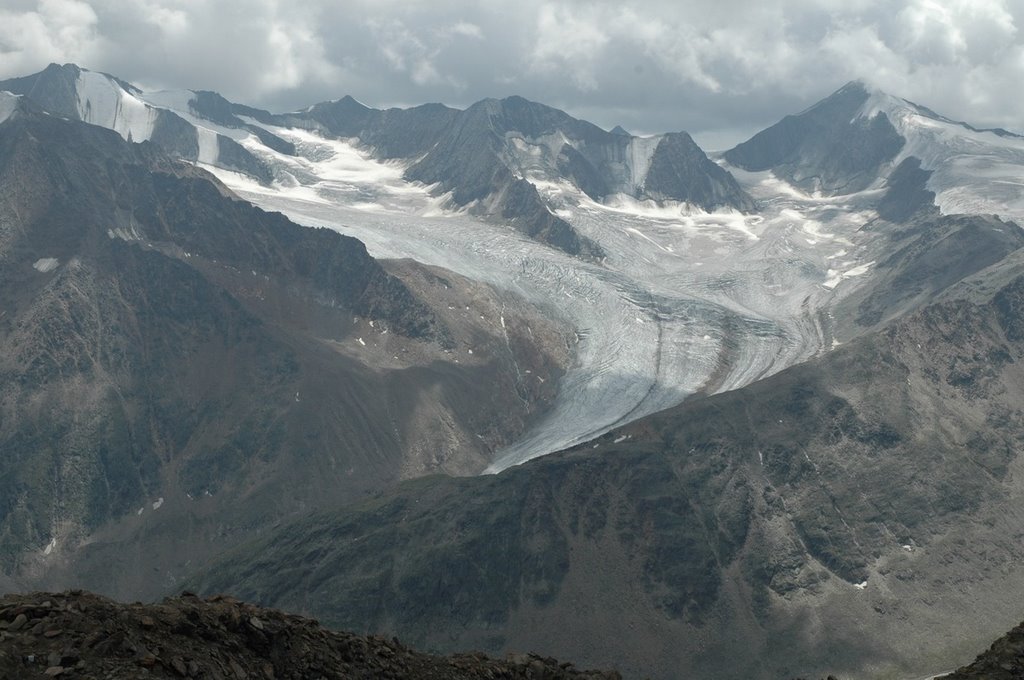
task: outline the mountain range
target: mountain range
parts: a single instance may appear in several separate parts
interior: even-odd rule
[[[280,115],[233,103],[212,92],[151,92],[73,65],[55,66],[0,86],[0,339],[4,390],[0,406],[0,555],[6,588],[85,586],[124,598],[154,598],[182,588],[230,593],[359,631],[394,635],[434,651],[533,649],[637,677],[921,676],[961,665],[986,641],[1021,620],[1020,474],[1024,283],[1024,138],[1003,130],[980,130],[856,81],[722,154],[705,154],[685,132],[635,138],[518,97],[482,101],[462,111],[437,104],[378,111],[348,97]]]

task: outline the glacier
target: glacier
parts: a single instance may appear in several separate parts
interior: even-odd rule
[[[537,181],[538,189],[556,212],[609,253],[602,262],[586,262],[524,237],[500,223],[446,209],[444,197],[433,196],[431,187],[405,182],[402,163],[377,161],[351,140],[327,139],[307,130],[265,126],[272,133],[297,145],[297,156],[284,156],[264,147],[253,136],[240,142],[274,169],[275,181],[267,187],[240,173],[202,164],[238,195],[267,210],[279,211],[300,224],[333,229],[362,240],[375,258],[407,258],[445,268],[524,297],[576,331],[575,360],[562,381],[557,402],[546,418],[518,441],[495,453],[490,473],[584,442],[629,421],[678,404],[689,395],[734,389],[827,350],[835,344],[828,309],[853,287],[858,269],[870,260],[867,246],[858,243],[858,229],[875,215],[868,207],[877,195],[825,198],[803,195],[766,173],[739,173],[742,183],[766,208],[760,214],[708,213],[680,204],[642,203],[624,196],[608,205],[595,202],[569,183]]]

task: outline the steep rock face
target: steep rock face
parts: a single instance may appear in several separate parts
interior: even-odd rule
[[[745,211],[753,210],[755,206],[753,201],[740,187],[730,174],[709,159],[687,133],[664,135],[655,150],[643,188],[644,194],[653,198],[677,200],[708,208],[729,206]]]
[[[472,644],[496,651],[528,642],[548,653],[572,654],[592,665],[614,659],[626,673],[663,677],[784,677],[802,674],[899,672],[918,675],[949,663],[961,649],[936,643],[936,613],[947,618],[941,629],[962,637],[964,619],[980,627],[967,636],[983,639],[1001,624],[1003,587],[998,565],[1009,565],[1021,551],[998,539],[1019,518],[1021,487],[1015,475],[1024,417],[1020,404],[1024,351],[1015,314],[1024,299],[1024,270],[1016,259],[985,271],[932,306],[812,361],[736,391],[695,401],[616,430],[590,444],[479,480],[421,479],[365,505],[311,516],[210,566],[196,581],[204,591],[231,591],[264,603],[313,614],[335,624],[389,632],[440,649]],[[931,580],[969,584],[969,595],[937,601],[920,590]]]
[[[872,95],[862,82],[851,82],[830,96],[802,113],[789,116],[725,153],[725,160],[734,165],[750,171],[773,170],[776,174],[804,190],[835,194],[850,193],[864,189],[874,182],[885,165],[899,154],[905,142],[885,113],[879,112],[870,116],[858,116],[860,109]]]
[[[475,204],[479,213],[496,214],[510,221],[524,233],[575,255],[601,257],[600,248],[579,235],[568,223],[551,213],[532,184],[512,171],[503,156],[505,146],[504,131],[508,129],[503,110],[491,99],[474,105],[458,115],[448,124],[423,158],[410,167],[406,174],[408,179],[439,186],[442,191],[450,191],[453,203],[462,206]],[[529,115],[518,115],[514,123],[536,131],[547,121]]]
[[[204,172],[168,158],[151,144],[129,144],[110,131],[41,114],[17,114],[0,125],[0,451],[0,559],[5,573],[24,583],[83,579],[110,592],[152,592],[163,587],[153,572],[173,580],[190,560],[204,557],[298,509],[355,497],[401,478],[442,470],[461,473],[478,471],[490,463],[487,454],[519,434],[552,397],[569,352],[551,322],[485,287],[402,263],[389,264],[411,283],[403,283],[369,256],[361,242],[331,231],[302,227],[236,199]],[[498,303],[512,328],[497,330],[481,320]],[[462,364],[450,355],[469,344],[478,354]],[[131,567],[152,558],[145,574]]]

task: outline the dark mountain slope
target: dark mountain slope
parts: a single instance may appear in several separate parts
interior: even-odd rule
[[[358,102],[349,95],[339,100],[317,104],[306,111],[277,117],[278,123],[300,125],[313,121],[319,124],[332,135],[343,138],[357,138],[363,143],[373,148],[378,156],[385,159],[417,158],[433,147],[444,130],[457,118],[459,111],[439,104],[427,104],[407,109],[394,108],[385,110],[372,109]]]
[[[624,671],[658,677],[782,677],[824,674],[922,673],[942,667],[1005,624],[1008,584],[1022,581],[1012,564],[1024,551],[1002,539],[1024,512],[1016,452],[1021,447],[1024,343],[1017,312],[1024,303],[1024,269],[1010,261],[927,308],[819,358],[739,390],[695,401],[612,432],[594,443],[483,479],[421,479],[360,507],[314,515],[235,552],[205,569],[197,581],[204,591],[226,590],[275,606],[314,614],[333,624],[396,634],[437,650],[477,644],[493,651],[526,644],[598,665],[615,660]],[[938,642],[947,632],[960,640],[956,646]]]
[[[203,558],[299,509],[356,497],[405,477],[432,471],[472,472],[487,466],[488,453],[522,431],[551,398],[568,350],[552,324],[513,300],[454,276],[404,263],[389,264],[410,283],[402,282],[370,257],[361,242],[332,232],[301,227],[234,198],[205,172],[168,158],[151,144],[131,145],[110,130],[25,111],[0,124],[0,471],[0,563],[4,572],[27,583],[74,578],[114,592],[154,592],[163,588],[152,567],[172,581],[189,560]],[[507,303],[508,331],[499,330],[493,308]],[[461,364],[449,354],[470,345],[478,352]],[[545,380],[523,381],[521,370],[532,371]]]
[[[852,294],[844,298],[833,313],[833,330],[840,339],[854,337],[867,330],[880,328],[891,321],[931,303],[944,291],[958,282],[997,263],[1024,246],[1024,232],[1014,223],[1004,221],[995,216],[942,214],[934,202],[935,194],[925,186],[932,173],[921,169],[918,158],[909,157],[893,170],[887,179],[885,191],[878,202],[878,219],[868,222],[862,229],[876,235],[878,259],[872,263],[872,277]]]

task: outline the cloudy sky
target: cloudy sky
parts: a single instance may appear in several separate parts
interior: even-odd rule
[[[376,107],[438,101],[461,107],[485,97],[517,94],[556,106],[608,128],[618,124],[639,133],[686,129],[709,149],[728,147],[788,113],[797,112],[857,76],[888,91],[976,125],[1024,128],[1024,0],[621,0],[614,2],[566,0],[481,0],[477,2],[373,0],[0,0],[0,78],[33,73],[51,62],[70,62],[117,75],[146,88],[213,89],[234,100],[282,112],[348,94]]]

